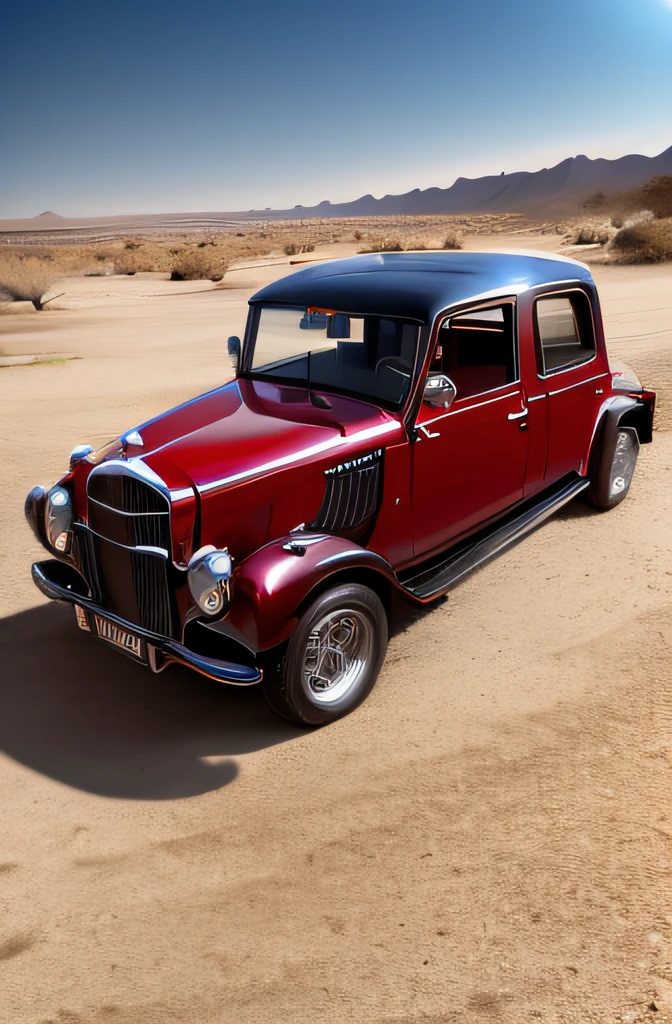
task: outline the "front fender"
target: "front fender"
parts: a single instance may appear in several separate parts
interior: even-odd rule
[[[296,532],[268,544],[247,558],[235,570],[230,583],[230,610],[225,620],[209,627],[222,632],[236,634],[255,652],[268,650],[288,639],[296,625],[299,608],[313,589],[329,577],[346,569],[374,571],[400,592],[404,592],[388,562],[379,555],[343,538],[329,535]]]

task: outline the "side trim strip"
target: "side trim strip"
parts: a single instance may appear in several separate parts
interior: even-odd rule
[[[516,391],[505,394],[489,400],[472,404],[463,408],[449,411],[441,415],[429,420],[425,420],[422,424],[418,424],[419,429],[451,416],[456,415],[483,406],[504,400],[505,399],[515,397],[522,395],[522,391]]]
[[[255,475],[270,471],[299,462],[318,454],[331,450],[369,440],[402,428],[401,423],[397,421],[391,421],[380,426],[363,430],[349,436],[344,436],[317,444],[302,450],[230,476],[202,485],[198,489],[201,494],[224,487]]]
[[[596,380],[601,379],[610,375],[605,372],[589,378],[586,378],[564,388],[548,392],[549,397],[572,389]]]

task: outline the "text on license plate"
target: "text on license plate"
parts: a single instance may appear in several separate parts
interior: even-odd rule
[[[141,639],[126,631],[97,615],[95,615],[96,628],[98,636],[116,645],[142,659],[141,643]]]

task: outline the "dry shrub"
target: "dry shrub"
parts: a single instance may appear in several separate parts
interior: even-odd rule
[[[315,251],[315,243],[308,241],[304,243],[291,242],[284,246],[284,254],[289,256]]]
[[[611,246],[619,253],[621,263],[651,263],[672,260],[672,217],[663,219],[655,219],[630,225],[626,224],[615,236]]]
[[[400,239],[395,237],[375,236],[369,236],[366,247],[359,250],[360,253],[391,252],[398,252],[404,250],[404,245]]]
[[[653,212],[649,210],[641,210],[626,219],[622,225],[622,227],[630,228],[649,223],[654,220],[655,216]]]
[[[207,254],[202,250],[184,251],[174,259],[171,269],[171,280],[176,281],[204,280],[219,281],[224,277],[228,264],[220,258],[216,258],[213,254]]]
[[[462,250],[464,242],[462,232],[455,231],[448,234],[444,239],[442,246],[443,250]]]
[[[30,301],[38,312],[43,309],[47,301],[43,298],[58,279],[64,276],[65,269],[52,260],[39,259],[34,256],[24,256],[13,253],[1,253],[0,258],[0,297],[6,301]]]
[[[577,227],[571,238],[570,244],[579,245],[599,244],[604,245],[609,241],[612,235],[608,227],[600,225],[589,224],[585,224]]]
[[[357,230],[355,230],[353,234],[354,239],[357,241],[361,241],[363,237],[363,235],[361,231]]]
[[[651,211],[656,218],[667,219],[672,217],[672,175],[653,177],[642,186],[626,194],[624,198],[624,205],[628,212],[643,208]]]

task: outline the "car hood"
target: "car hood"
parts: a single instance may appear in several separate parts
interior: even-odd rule
[[[316,408],[305,389],[240,379],[139,426],[143,446],[128,444],[128,457],[138,457],[172,489],[192,484],[202,493],[222,489],[293,463],[368,440],[380,444],[387,435],[400,428],[399,420],[374,406],[344,397],[327,395],[331,409]]]

